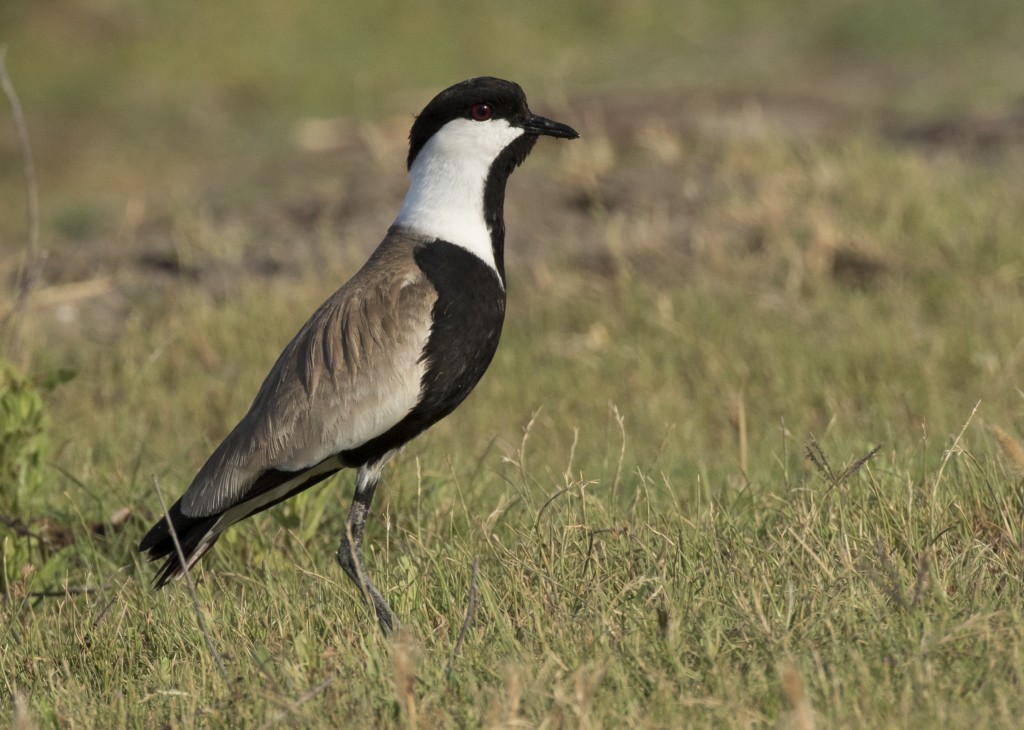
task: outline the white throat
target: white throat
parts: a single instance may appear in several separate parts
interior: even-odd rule
[[[512,126],[502,119],[478,122],[467,119],[456,119],[446,124],[433,135],[418,153],[409,171],[410,187],[394,224],[460,246],[471,252],[497,271],[490,231],[484,216],[484,189],[491,165],[504,148],[521,135],[524,130]]]

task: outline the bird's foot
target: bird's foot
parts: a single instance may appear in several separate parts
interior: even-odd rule
[[[363,566],[362,555],[357,543],[354,551],[347,537],[343,537],[336,556],[337,561],[349,578],[364,596],[368,597],[373,606],[379,625],[385,636],[390,636],[398,625],[394,615],[383,596],[370,579]]]

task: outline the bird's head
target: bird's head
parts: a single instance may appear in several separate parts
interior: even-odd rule
[[[567,125],[534,114],[530,111],[522,88],[516,83],[491,77],[478,77],[461,82],[437,94],[416,118],[410,133],[410,147],[407,163],[410,170],[421,156],[477,159],[491,163],[512,144],[516,143],[511,155],[512,168],[522,162],[539,136],[575,139],[580,135]]]
[[[529,110],[523,90],[515,83],[489,77],[479,77],[456,84],[435,96],[417,117],[411,129],[408,162],[410,187],[396,222],[424,237],[448,241],[471,251],[491,266],[504,279],[503,261],[504,231],[503,208],[506,183],[512,171],[523,162],[540,136],[574,139],[580,135],[571,127],[534,114]]]

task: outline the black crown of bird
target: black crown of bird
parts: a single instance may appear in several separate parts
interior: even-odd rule
[[[280,354],[244,416],[203,465],[186,491],[143,538],[139,547],[151,560],[166,559],[154,582],[157,589],[193,566],[231,525],[287,499],[346,468],[357,469],[354,495],[336,558],[342,569],[373,607],[381,629],[388,634],[396,627],[396,618],[364,567],[362,543],[366,518],[384,465],[402,446],[454,410],[482,377],[496,351],[505,313],[504,226],[503,206],[507,179],[542,136],[575,140],[580,135],[567,125],[531,113],[519,84],[482,76],[458,83],[435,96],[415,119],[409,137],[409,189],[394,223],[361,269],[318,308]]]

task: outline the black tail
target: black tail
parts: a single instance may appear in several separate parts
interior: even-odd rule
[[[139,546],[139,551],[148,553],[147,557],[151,561],[168,558],[154,580],[154,588],[159,589],[170,580],[183,572],[183,566],[179,558],[166,518],[161,518],[149,531],[142,540]],[[180,500],[171,507],[168,514],[187,564],[191,564],[210,548],[216,540],[210,541],[198,552],[201,541],[217,520],[219,515],[196,518],[187,517],[180,511]]]
[[[303,471],[287,472],[269,469],[256,479],[244,498],[228,509],[236,509],[249,503],[255,506],[236,512],[234,521],[241,520],[270,508],[275,505],[335,474],[340,468],[333,468],[318,473],[314,472],[322,463]],[[193,565],[216,541],[217,535],[203,543],[209,532],[227,509],[202,517],[190,517],[182,513],[180,498],[170,509],[168,513],[187,565]],[[166,518],[162,518],[153,526],[140,543],[139,552],[148,552],[149,561],[167,558],[154,581],[154,588],[158,589],[183,572],[183,567],[176,550]],[[255,507],[261,496],[282,486],[288,485],[278,494]],[[217,533],[225,529],[230,525],[224,525]]]

